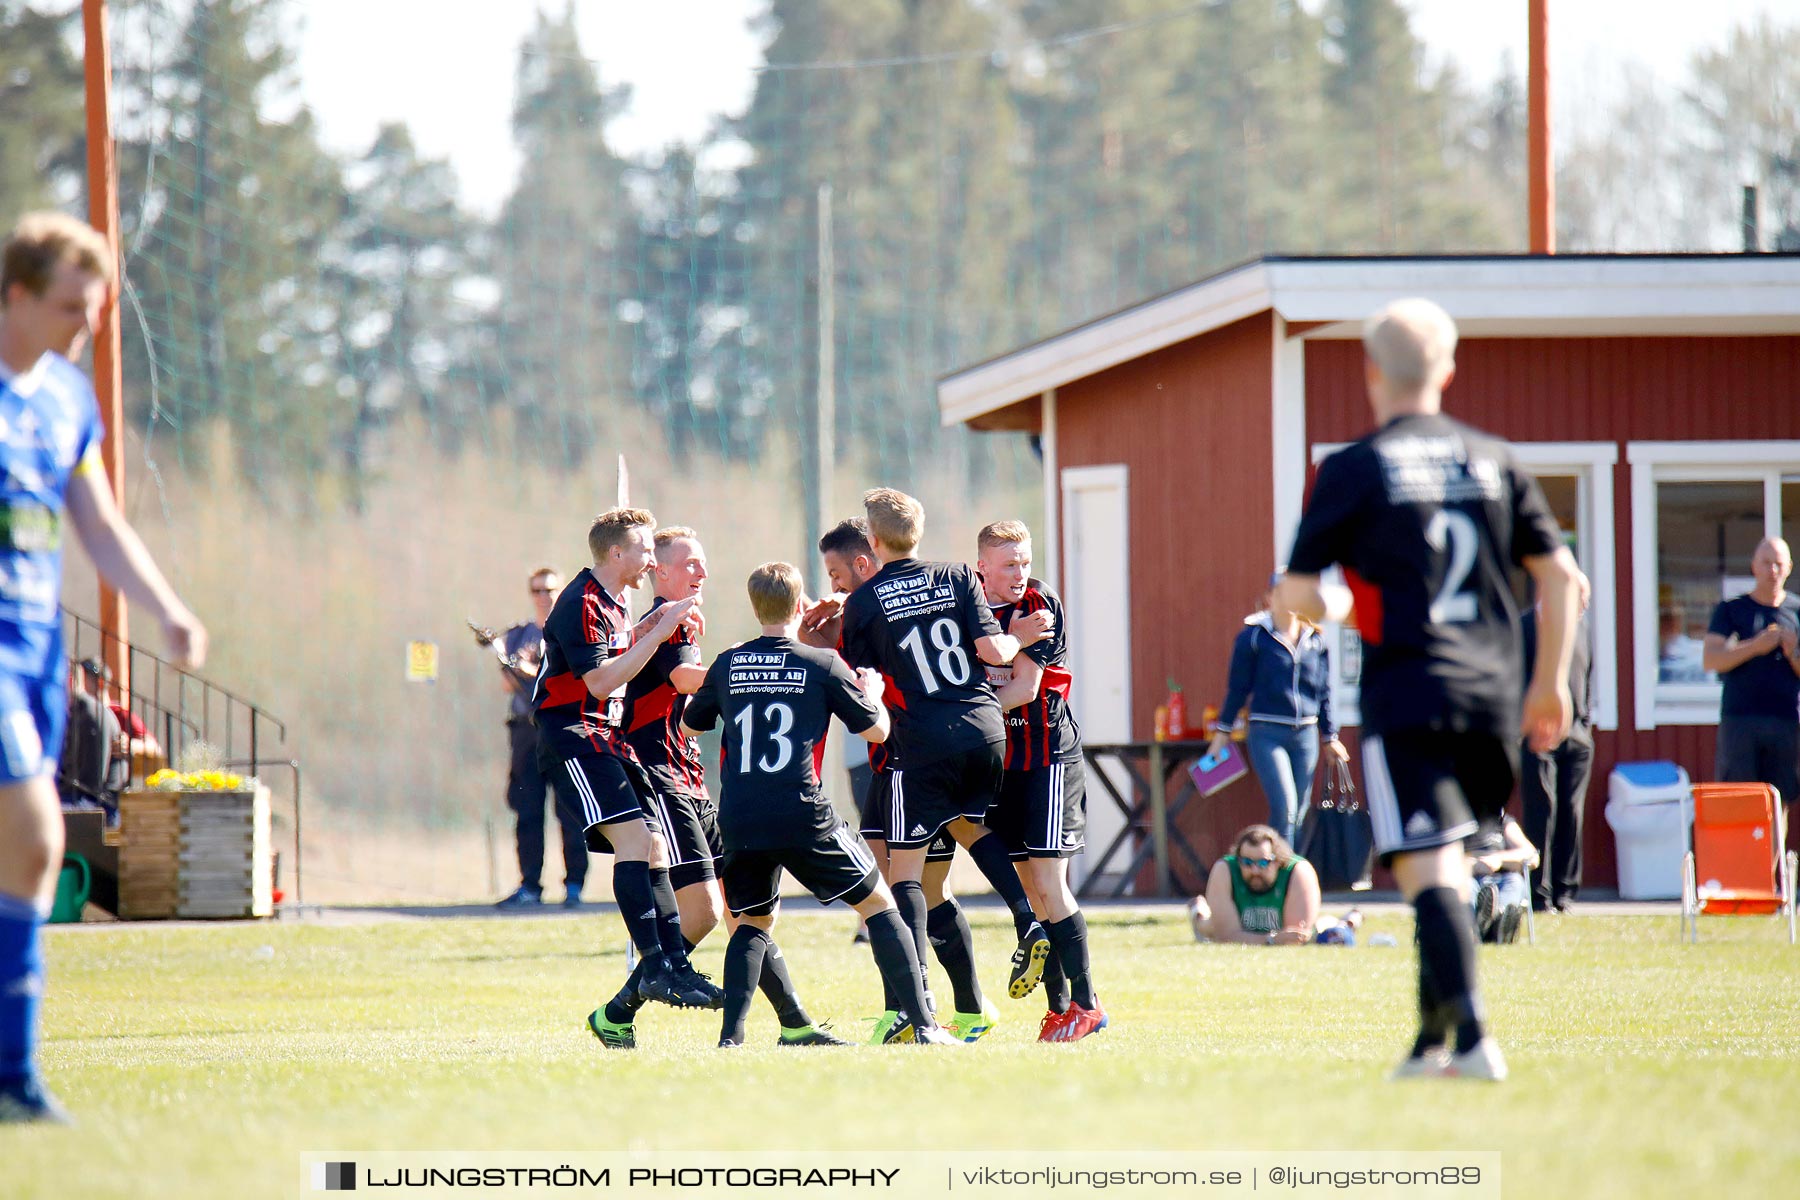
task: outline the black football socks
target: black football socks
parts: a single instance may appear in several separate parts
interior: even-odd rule
[[[681,932],[679,910],[667,867],[650,867],[648,871],[650,887],[654,901],[658,943],[664,956],[672,967],[679,968],[688,964],[687,943]]]
[[[1085,918],[1079,910],[1062,920],[1046,924],[1046,931],[1055,952],[1051,960],[1059,963],[1066,978],[1074,1004],[1089,1010],[1095,1009],[1097,1003],[1091,980]]]
[[[787,969],[784,954],[771,938],[763,958],[759,986],[777,1013],[782,1029],[800,1029],[810,1025],[811,1021],[800,1002]]]
[[[914,957],[918,965],[921,990],[930,990],[927,973],[928,917],[922,882],[903,880],[894,882],[891,888],[899,916],[913,941]],[[903,1000],[909,994],[903,991],[899,994]]]
[[[615,1024],[629,1024],[634,1020],[636,1012],[646,1003],[638,994],[638,985],[649,964],[654,960],[640,957],[624,986],[605,1007],[606,1020]]]
[[[1422,891],[1414,900],[1419,943],[1422,1000],[1428,989],[1436,993],[1437,1017],[1422,1024],[1422,1035],[1444,1031],[1454,1024],[1456,1053],[1469,1051],[1483,1036],[1481,1008],[1475,992],[1475,969],[1477,950],[1472,913],[1454,888],[1438,887]]]
[[[896,910],[885,910],[867,919],[871,950],[885,983],[902,1000],[896,1009],[903,1012],[920,1028],[929,1028],[933,1023],[927,1004],[913,936]],[[920,892],[920,905],[924,901]]]
[[[1048,1012],[1059,1014],[1067,1012],[1071,1002],[1071,994],[1069,984],[1058,954],[1052,953],[1046,958],[1041,979],[1046,995]]]
[[[615,859],[613,877],[615,898],[632,942],[643,960],[659,959],[663,953],[658,920],[658,904],[652,890],[651,870],[647,862]]]
[[[720,1042],[730,1040],[741,1044],[745,1037],[745,1022],[755,988],[763,972],[768,954],[773,948],[773,941],[765,931],[746,923],[738,926],[728,943],[725,958],[723,984],[725,995]]]
[[[1001,838],[990,832],[967,848],[969,855],[1013,914],[1016,936],[1023,937],[1036,919],[1023,885],[1011,860],[1009,852]]]
[[[961,907],[954,898],[950,898],[929,910],[926,925],[929,943],[951,982],[956,1011],[971,1014],[982,1013],[982,995],[976,973],[971,930]]]

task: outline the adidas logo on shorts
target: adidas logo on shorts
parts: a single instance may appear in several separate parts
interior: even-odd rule
[[[911,831],[911,838],[922,838],[926,836],[926,832],[921,825],[915,824]]]
[[[1436,831],[1437,825],[1430,815],[1424,812],[1417,812],[1406,822],[1405,833],[1410,837],[1415,837],[1428,835]]]

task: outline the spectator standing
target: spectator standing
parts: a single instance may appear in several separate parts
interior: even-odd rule
[[[1339,761],[1346,761],[1349,753],[1338,739],[1331,708],[1329,655],[1321,630],[1294,612],[1272,612],[1266,594],[1263,609],[1247,617],[1234,643],[1220,725],[1208,749],[1215,754],[1228,744],[1231,724],[1248,704],[1247,752],[1268,804],[1268,825],[1287,842],[1292,844],[1309,801],[1322,742]],[[1269,580],[1273,589],[1280,573]]]
[[[492,644],[499,661],[502,683],[509,696],[507,724],[511,752],[506,803],[515,816],[517,854],[521,878],[520,886],[496,905],[507,910],[541,906],[548,784],[538,764],[538,732],[532,716],[532,688],[543,654],[543,628],[561,585],[555,570],[541,566],[530,575],[528,583],[536,619],[509,626]],[[565,877],[564,907],[578,907],[588,867],[583,815],[559,798],[554,802],[561,832]]]
[[[1521,761],[1521,787],[1523,802],[1523,835],[1533,847],[1543,847],[1543,860],[1533,870],[1531,902],[1535,910],[1566,912],[1579,892],[1582,872],[1581,841],[1586,797],[1592,769],[1594,747],[1592,713],[1592,630],[1586,614],[1592,592],[1585,577],[1577,582],[1581,613],[1575,626],[1569,678],[1573,717],[1568,736],[1553,749],[1539,754],[1524,744]],[[1537,637],[1537,610],[1535,606],[1522,617],[1521,632],[1525,670],[1535,661]]]
[[[1716,745],[1715,774],[1720,782],[1753,782],[1773,785],[1787,804],[1800,792],[1800,598],[1784,591],[1792,566],[1790,547],[1781,538],[1766,538],[1756,547],[1751,564],[1756,583],[1750,592],[1720,603],[1714,610],[1704,644],[1703,665],[1722,680],[1721,714]]]

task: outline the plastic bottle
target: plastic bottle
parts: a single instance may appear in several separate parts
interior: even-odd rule
[[[1155,741],[1162,742],[1169,740],[1169,712],[1166,705],[1158,705],[1154,711],[1154,721],[1153,736]]]
[[[1218,710],[1216,705],[1208,704],[1202,709],[1202,718],[1201,737],[1209,741],[1217,730],[1218,720]]]
[[[1167,705],[1168,711],[1168,740],[1175,741],[1185,740],[1188,734],[1185,697],[1180,686],[1171,680]]]

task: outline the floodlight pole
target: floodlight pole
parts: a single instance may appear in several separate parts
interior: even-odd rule
[[[102,460],[115,501],[123,508],[124,496],[121,337],[119,317],[123,270],[120,248],[117,168],[110,113],[111,68],[106,0],[83,0],[87,167],[90,224],[105,236],[112,249],[121,284],[109,289],[93,339],[93,381],[103,426]],[[127,605],[122,595],[102,578],[98,587],[103,662],[110,668],[117,694],[128,702],[130,692]]]
[[[1550,70],[1548,46],[1548,0],[1528,0],[1528,103],[1529,247],[1531,254],[1555,254],[1555,198],[1551,116]]]

